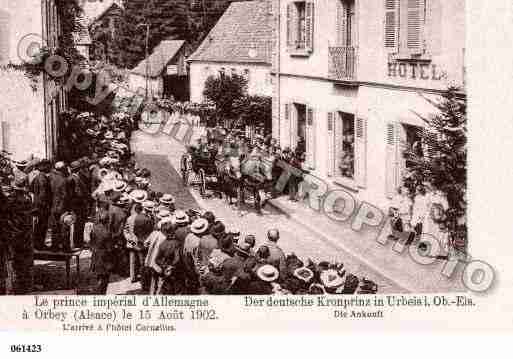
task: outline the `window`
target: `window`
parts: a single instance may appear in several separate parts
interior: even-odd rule
[[[344,178],[354,179],[355,171],[355,136],[354,115],[341,112],[338,115],[339,119],[335,125],[335,136],[336,142],[335,146],[336,150],[335,158],[336,164],[336,175]]]
[[[426,53],[424,32],[426,16],[426,4],[427,0],[385,0],[385,28],[384,37],[385,47],[400,55],[404,55],[409,58],[414,57],[414,58]]]
[[[293,53],[307,55],[313,51],[314,12],[314,6],[313,2],[307,1],[300,1],[298,2],[292,2],[287,5],[287,20],[286,25],[287,49]]]
[[[304,49],[305,47],[305,29],[306,31],[305,22],[305,3],[303,2],[297,2],[299,3],[295,3],[298,19],[298,25],[296,30],[297,32],[296,37],[297,35],[297,40],[295,45],[297,49]]]
[[[355,4],[354,0],[337,0],[337,40],[338,46],[345,47],[350,47],[356,45],[356,37],[355,14]]]
[[[338,111],[327,113],[327,144],[328,176],[333,177],[335,183],[355,189],[366,187],[367,128],[367,120],[356,116],[353,114]]]

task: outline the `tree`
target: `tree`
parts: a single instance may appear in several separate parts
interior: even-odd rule
[[[263,127],[265,133],[270,133],[272,126],[272,98],[268,96],[248,95],[240,99],[234,101],[234,112],[244,126]]]
[[[150,24],[149,31],[148,52],[151,53],[155,47],[159,45],[161,41],[168,39],[184,40],[189,41],[191,32],[190,29],[188,13],[188,0],[125,0],[124,5],[124,12],[120,32],[111,46],[118,54],[113,56],[116,60],[116,65],[127,68],[132,68],[145,58],[146,52],[146,27],[139,24]]]
[[[439,109],[440,113],[428,119],[424,119],[427,125],[421,133],[421,142],[426,145],[423,153],[410,149],[405,153],[412,159],[413,167],[411,168],[413,180],[418,183],[426,181],[430,183],[434,190],[438,190],[447,198],[448,208],[438,222],[442,228],[446,229],[457,247],[466,247],[467,234],[466,217],[467,201],[466,196],[467,174],[467,126],[466,99],[461,96],[455,88],[450,88],[443,96],[443,100],[438,103],[428,100]]]
[[[245,96],[247,91],[247,80],[242,76],[237,74],[227,75],[222,73],[218,76],[209,76],[206,81],[203,93],[206,99],[215,105],[215,113],[217,120],[222,119],[233,120],[237,117],[237,113],[235,109],[234,104]]]

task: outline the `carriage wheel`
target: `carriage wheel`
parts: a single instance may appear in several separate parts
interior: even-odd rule
[[[205,173],[203,169],[201,169],[199,170],[200,182],[200,192],[201,196],[205,196],[206,192],[206,178]]]

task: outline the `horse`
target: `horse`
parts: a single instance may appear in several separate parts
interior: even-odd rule
[[[243,161],[241,168],[242,176],[242,185],[240,190],[241,194],[240,202],[243,203],[244,199],[245,189],[249,189],[253,195],[257,212],[261,214],[261,207],[266,204],[267,198],[262,204],[261,199],[263,194],[271,188],[273,181],[273,169],[275,160],[274,156],[270,154],[262,155],[251,154],[247,159]]]
[[[239,196],[239,192],[242,176],[241,169],[241,165],[240,158],[237,156],[228,155],[222,160],[217,162],[217,173],[218,185],[220,192],[224,193],[229,204],[232,205],[232,198],[235,198],[237,202]]]

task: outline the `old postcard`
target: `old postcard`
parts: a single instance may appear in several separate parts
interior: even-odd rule
[[[497,303],[500,287],[499,255],[483,250],[485,241],[493,242],[497,227],[480,223],[472,212],[493,207],[481,197],[479,184],[468,191],[469,176],[491,176],[494,157],[482,157],[469,146],[483,134],[483,98],[478,93],[489,85],[480,69],[490,48],[497,57],[511,58],[509,36],[491,29],[494,21],[478,13],[488,6],[463,0],[253,0],[247,1],[211,0],[0,0],[0,213],[0,330],[103,335],[148,335],[200,331],[238,331],[241,322],[252,323],[251,331],[290,331],[397,330],[488,327],[512,329],[507,305]],[[9,352],[40,352],[41,346],[12,342]],[[505,72],[492,81],[506,80],[501,93],[511,93],[511,73]],[[501,8],[498,1],[492,11],[513,14],[513,4]],[[490,32],[493,45],[481,39],[478,31]],[[497,110],[498,117],[512,117]]]

